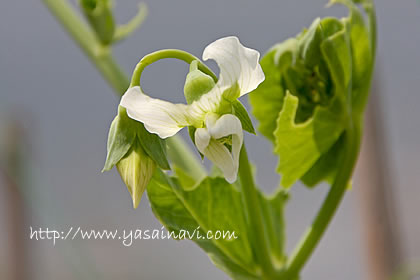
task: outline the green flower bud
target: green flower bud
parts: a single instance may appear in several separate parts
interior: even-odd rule
[[[81,9],[86,18],[93,29],[95,33],[98,38],[104,45],[108,45],[113,41],[115,30],[115,24],[111,8],[111,1],[107,0],[79,0]]]
[[[156,168],[156,164],[145,152],[141,146],[138,139],[135,139],[133,144],[128,152],[116,165],[116,167],[123,181],[126,185],[129,191],[132,198],[134,208],[137,208],[140,202],[142,195],[151,179]]]
[[[194,60],[190,65],[190,70],[186,78],[184,89],[184,93],[187,103],[190,104],[194,101],[198,100],[202,95],[210,91],[215,85],[215,83],[212,77],[204,73],[198,69],[198,61]]]
[[[169,169],[169,164],[166,157],[166,143],[155,134],[151,134],[144,128],[143,124],[128,117],[126,109],[120,106],[117,114],[111,125],[108,137],[107,153],[107,157],[103,171],[110,171],[115,165],[122,179],[126,185],[132,197],[134,208],[137,208],[143,193],[151,179],[157,165],[163,169]]]

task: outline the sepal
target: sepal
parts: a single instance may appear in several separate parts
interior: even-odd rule
[[[194,60],[190,65],[190,69],[187,75],[186,80],[184,86],[184,93],[187,103],[190,104],[193,102],[198,100],[202,95],[210,91],[215,85],[213,78],[199,70],[198,67],[198,61]]]
[[[109,171],[115,166],[128,189],[133,200],[133,207],[137,208],[142,195],[150,180],[157,165],[162,169],[170,169],[166,156],[166,143],[156,135],[148,132],[144,127],[142,123],[135,121],[128,117],[127,113],[125,108],[119,106],[118,113],[111,125],[108,137],[107,151],[107,157],[103,171]]]
[[[239,100],[236,100],[232,102],[233,113],[240,121],[243,129],[248,132],[252,134],[256,134],[251,120],[246,109],[243,105]]]

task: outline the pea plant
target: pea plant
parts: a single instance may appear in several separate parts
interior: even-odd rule
[[[165,49],[144,56],[137,64],[129,80],[112,57],[112,45],[127,37],[140,26],[147,12],[142,4],[138,14],[124,26],[115,23],[110,0],[79,0],[84,21],[65,0],[43,0],[52,13],[99,70],[110,85],[121,97],[116,116],[111,125],[107,142],[107,154],[104,171],[110,170],[115,166],[132,197],[133,204],[136,209],[146,189],[151,208],[156,217],[176,239],[184,239],[188,235],[209,257],[213,264],[235,279],[299,279],[300,272],[321,239],[351,182],[351,177],[357,160],[361,138],[364,112],[368,98],[375,57],[376,29],[374,6],[371,0],[333,0],[329,3],[345,5],[349,12],[347,17],[341,18],[328,17],[315,19],[311,25],[298,34],[275,45],[260,58],[259,51],[246,47],[234,36],[217,39],[205,47],[201,59],[183,50]],[[290,197],[289,190],[298,180],[311,189],[324,181],[330,185],[329,191],[313,221],[294,250],[289,255],[285,249],[285,231],[284,208]],[[144,69],[149,65],[166,58],[180,59],[189,65],[184,87],[185,104],[175,104],[154,98],[143,90],[139,82]],[[253,115],[259,121],[258,132],[271,142],[274,155],[278,156],[277,172],[282,176],[275,194],[267,197],[255,183],[253,167],[248,157],[244,141],[244,132],[257,135],[248,112],[242,103],[248,93]],[[237,234],[235,238],[204,238],[209,231],[216,232],[222,230],[228,230]],[[185,126],[195,149],[190,149],[177,134]],[[204,62],[211,59],[216,62],[221,74],[217,77]],[[198,158],[206,158],[214,164],[209,173]]]

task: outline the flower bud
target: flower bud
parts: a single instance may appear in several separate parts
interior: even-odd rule
[[[134,208],[137,208],[140,202],[142,194],[143,194],[154,173],[156,166],[155,162],[145,153],[137,138],[134,142],[128,153],[115,165],[123,181],[126,185],[129,191],[132,198]]]
[[[194,60],[190,65],[190,71],[187,76],[184,87],[184,93],[187,103],[190,104],[194,101],[198,100],[202,95],[210,91],[215,85],[213,78],[199,70],[198,67],[198,61]]]
[[[103,171],[110,171],[115,165],[123,181],[126,185],[132,197],[134,209],[138,206],[143,193],[151,179],[157,165],[162,169],[170,169],[166,156],[166,146],[163,140],[154,134],[151,134],[145,129],[143,124],[129,118],[125,109],[120,106],[117,115],[111,125],[108,138],[107,157]]]

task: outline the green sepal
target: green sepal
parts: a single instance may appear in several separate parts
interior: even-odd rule
[[[202,95],[210,91],[215,85],[215,83],[212,77],[204,73],[198,69],[198,61],[194,60],[190,65],[190,70],[187,75],[186,80],[184,86],[184,93],[187,103],[190,104],[195,101],[199,99]]]
[[[147,131],[142,123],[137,122],[137,136],[140,141],[142,147],[145,151],[156,163],[159,167],[165,170],[169,170],[170,166],[167,158],[166,145],[165,140],[161,139],[158,135],[151,133]]]
[[[105,164],[102,172],[111,170],[127,153],[131,147],[136,137],[136,130],[135,125],[131,122],[126,120],[126,118],[122,118],[119,113],[114,119],[111,124],[108,136],[107,149],[107,156]]]
[[[115,22],[112,13],[111,4],[112,4],[110,0],[79,0],[80,5],[82,11],[96,35],[103,45],[107,45],[111,44],[113,40],[115,31]]]
[[[143,124],[128,117],[127,113],[125,108],[119,106],[118,110],[118,114],[113,121],[111,125],[108,137],[107,152],[107,157],[103,171],[108,171],[124,157],[137,138],[142,148],[148,156],[152,158],[161,169],[170,169],[170,166],[167,160],[166,149],[166,142],[160,138],[155,134],[150,133],[145,129]]]
[[[240,121],[243,129],[248,132],[254,134],[256,134],[251,120],[246,109],[243,105],[239,100],[232,101],[233,113]]]

